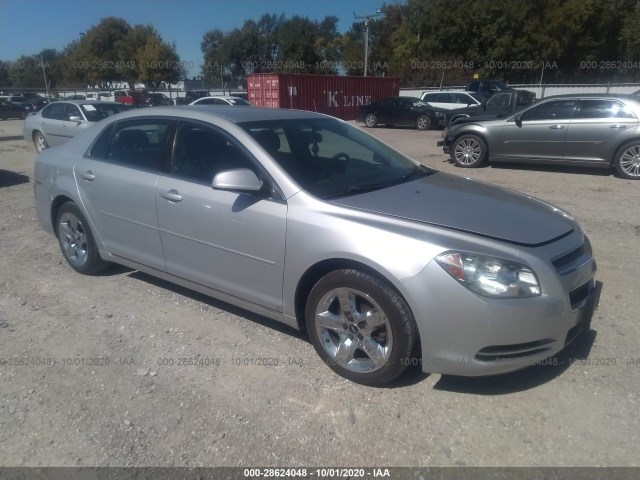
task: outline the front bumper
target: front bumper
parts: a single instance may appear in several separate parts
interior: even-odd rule
[[[443,148],[443,153],[448,154],[450,154],[451,150],[451,141],[446,138],[441,140],[437,141],[437,146]]]
[[[519,370],[554,356],[585,331],[589,331],[593,312],[598,306],[602,283],[595,280],[595,262],[591,257],[582,266],[561,276],[550,263],[545,270],[543,262],[532,266],[540,278],[543,294],[537,297],[514,299],[499,299],[483,297],[468,290],[453,279],[433,260],[421,273],[403,282],[410,295],[408,299],[417,322],[422,350],[421,367],[424,372],[466,376],[494,375]]]

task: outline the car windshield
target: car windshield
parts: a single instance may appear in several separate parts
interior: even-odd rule
[[[480,102],[483,102],[485,99],[485,97],[475,92],[467,92],[468,94]]]
[[[338,120],[321,118],[317,119],[276,120],[242,123],[240,124],[274,159],[298,184],[310,193],[320,198],[325,199],[348,196],[384,188],[430,174],[435,172],[420,165],[387,146],[359,129]]]
[[[110,103],[106,104],[85,104],[81,105],[84,114],[88,121],[92,122],[96,122],[103,119],[126,110],[130,108],[125,105]]]
[[[254,106],[249,102],[241,98],[227,98],[227,102],[228,100],[232,105],[247,106]]]
[[[412,106],[415,107],[427,107],[431,106],[425,101],[420,99],[416,99],[412,102]]]

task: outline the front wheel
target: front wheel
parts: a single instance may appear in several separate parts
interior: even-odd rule
[[[640,142],[633,142],[622,147],[617,153],[614,162],[614,167],[618,176],[628,179],[636,180],[640,180]]]
[[[307,330],[314,348],[326,364],[339,375],[358,383],[374,386],[388,383],[403,373],[409,364],[416,340],[416,327],[412,313],[403,298],[387,283],[369,274],[350,269],[333,271],[318,281],[309,294],[305,311]]]
[[[426,115],[420,115],[416,120],[416,128],[419,130],[427,130],[431,128],[431,119]]]
[[[80,273],[90,275],[96,274],[108,267],[109,263],[103,260],[99,255],[96,243],[88,222],[78,207],[72,202],[67,202],[61,206],[57,213],[56,220],[56,231],[62,253],[69,264],[73,269]]]
[[[455,140],[451,150],[452,152],[452,157],[457,166],[464,168],[473,168],[481,166],[486,161],[487,153],[487,147],[485,141],[478,136],[468,134],[470,135],[463,135]]]
[[[372,113],[368,113],[365,117],[365,121],[364,122],[367,127],[372,128],[376,127],[378,123],[376,115]]]

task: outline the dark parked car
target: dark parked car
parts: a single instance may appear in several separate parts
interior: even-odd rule
[[[45,98],[35,92],[21,92],[20,95],[21,96],[26,98],[30,100],[34,99],[43,98]]]
[[[388,97],[364,106],[360,107],[358,114],[358,121],[371,128],[383,123],[388,126],[413,126],[420,130],[425,130],[433,128],[439,124],[437,113],[442,110],[436,109],[419,98],[415,97]]]
[[[472,121],[489,120],[513,113],[526,107],[535,101],[535,94],[525,90],[507,90],[509,91],[500,92],[485,100],[479,105],[450,110],[442,112],[439,116],[442,124],[445,126],[463,121]]]
[[[22,119],[26,118],[29,112],[26,107],[24,102],[16,102],[9,100],[12,98],[17,98],[15,97],[0,97],[0,118],[3,119],[17,118]]]
[[[35,112],[39,111],[54,100],[49,99],[41,97],[33,97],[28,100],[25,104],[25,108],[30,112]]]
[[[488,121],[472,121],[453,124],[443,132],[444,140],[439,142],[446,154],[451,154],[453,161],[459,166],[465,168],[477,167],[488,161],[521,162],[607,168],[613,167],[621,178],[640,180],[640,101],[630,96],[617,96],[590,94],[580,95],[575,94],[549,97],[513,115]]]
[[[64,98],[64,100],[85,100],[87,96],[83,95],[72,95]]]
[[[144,101],[141,106],[145,107],[158,106],[169,106],[174,105],[174,101],[162,93],[146,93],[144,96]]]
[[[497,93],[507,91],[515,90],[505,83],[499,80],[485,79],[474,79],[467,84],[465,90],[471,92],[475,92],[488,98]],[[522,92],[526,92],[535,99],[535,93],[530,91],[521,90]]]

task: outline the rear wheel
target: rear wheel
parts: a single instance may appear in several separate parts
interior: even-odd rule
[[[485,163],[487,155],[487,146],[483,139],[475,135],[469,135],[463,135],[455,140],[451,150],[453,159],[457,166],[464,168],[473,168],[478,167]]]
[[[33,141],[36,149],[38,153],[42,152],[44,149],[48,148],[48,145],[42,133],[40,132],[36,132],[33,136]]]
[[[86,219],[78,207],[72,202],[67,202],[61,206],[57,213],[56,220],[56,232],[63,255],[71,267],[79,273],[90,275],[98,273],[108,267],[110,264],[102,259],[99,255],[95,240],[88,223]]]
[[[350,269],[331,272],[317,282],[310,292],[305,311],[307,331],[316,351],[327,365],[338,374],[352,381],[367,385],[382,385],[398,377],[409,365],[416,339],[416,328],[412,313],[400,295],[385,282],[369,274]]]
[[[431,119],[426,115],[420,115],[416,120],[416,128],[419,130],[427,130],[431,128]]]
[[[27,116],[27,112],[21,112],[20,115],[20,119],[25,120]]]
[[[622,178],[637,180],[640,180],[640,142],[633,142],[622,147],[617,153],[614,162],[614,167],[618,176]]]
[[[378,123],[376,115],[372,113],[368,113],[365,117],[365,121],[364,122],[367,127],[372,128],[376,127]]]

